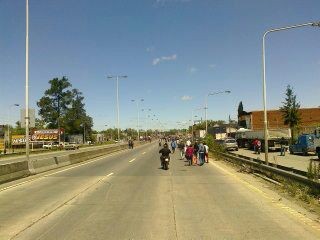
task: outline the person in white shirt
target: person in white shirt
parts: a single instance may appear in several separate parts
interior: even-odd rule
[[[209,161],[208,152],[209,154],[209,149],[208,145],[204,142],[203,144],[205,149],[205,162],[208,163]]]

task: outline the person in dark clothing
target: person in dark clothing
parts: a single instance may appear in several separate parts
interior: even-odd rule
[[[199,149],[199,145],[197,141],[194,143],[193,150],[194,148],[194,150],[193,165],[197,165],[199,157],[198,153]]]
[[[164,158],[169,158],[169,162],[170,160],[170,156],[168,155],[172,152],[171,151],[168,147],[168,145],[169,144],[165,143],[163,148],[158,152],[161,153],[160,159],[161,165],[162,168],[163,166],[163,161],[166,159]]]
[[[283,136],[280,140],[281,153],[280,156],[285,156],[285,146],[286,142]]]

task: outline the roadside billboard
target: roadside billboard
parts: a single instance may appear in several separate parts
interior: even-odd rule
[[[26,141],[25,135],[12,135],[12,146],[14,146],[25,145]]]
[[[0,125],[0,151],[4,151],[5,147],[5,142],[4,138],[5,134],[5,125]]]
[[[0,138],[0,151],[4,151],[5,147],[5,145],[4,138]]]
[[[32,141],[57,141],[59,138],[59,130],[57,129],[47,129],[43,130],[35,130],[32,136]],[[63,135],[64,131],[63,129],[60,129],[60,136]]]

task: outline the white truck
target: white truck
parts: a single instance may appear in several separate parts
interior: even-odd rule
[[[257,139],[261,141],[262,145],[262,149],[264,149],[264,130],[253,130],[241,128],[236,132],[235,136],[238,143],[239,147],[253,148],[253,140]],[[288,129],[268,129],[268,149],[276,151],[276,150],[280,150],[281,146],[280,141],[283,137],[285,143],[285,147],[288,148],[290,137],[291,139],[291,131],[288,127]]]

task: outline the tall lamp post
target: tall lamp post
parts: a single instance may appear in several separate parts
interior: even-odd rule
[[[194,117],[198,117],[196,116],[194,116],[194,111],[200,110],[204,108],[202,107],[194,109],[192,111],[192,142],[194,139]]]
[[[141,109],[141,111],[145,112],[145,135],[146,133],[145,137],[147,138],[147,119],[148,115],[147,111],[149,111],[150,113],[151,109],[149,108],[143,108],[145,109]]]
[[[205,102],[205,115],[206,131],[206,135],[208,131],[207,115],[208,103],[208,97],[214,95],[220,94],[222,93],[226,93],[228,94],[232,92],[228,90],[224,90],[226,91],[221,91],[209,93],[206,95]]]
[[[120,121],[119,104],[119,79],[123,79],[128,77],[125,75],[119,76],[121,75],[112,76],[114,75],[110,75],[106,77],[109,79],[116,79],[116,91],[117,107],[117,130],[118,138],[118,142],[120,142]]]
[[[11,111],[12,107],[18,107],[21,105],[19,104],[12,104],[14,105],[10,105],[9,109],[8,118],[8,126],[7,124],[8,130],[8,148],[10,151],[10,141],[11,143],[10,138],[10,125],[11,115]],[[12,147],[12,144],[11,145]]]
[[[265,39],[267,35],[268,34],[274,32],[292,29],[295,28],[303,27],[308,26],[320,27],[320,22],[310,22],[308,23],[307,23],[295,25],[285,27],[270,29],[266,31],[263,35],[262,42],[262,68],[263,92],[263,99],[264,119],[264,140],[265,160],[266,164],[268,164],[268,125],[267,127],[268,122],[267,117],[266,98],[266,80],[265,61]]]
[[[141,100],[142,103],[144,100],[145,99],[140,99],[140,100],[139,102],[139,100],[134,99],[130,101],[135,102],[136,102],[137,110],[137,127],[138,141],[140,140],[140,132],[139,128],[140,122],[140,116],[139,103]]]
[[[33,162],[30,160],[29,155],[30,148],[29,143],[29,124],[30,120],[29,113],[29,2],[30,1],[26,0],[26,67],[25,71],[26,75],[25,84],[25,109],[26,107],[25,114],[25,121],[26,127],[25,131],[26,139],[26,158],[28,165],[28,170],[31,174],[35,173],[33,165]]]

